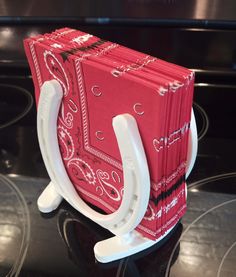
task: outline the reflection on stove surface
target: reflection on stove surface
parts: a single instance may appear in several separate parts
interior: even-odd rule
[[[200,105],[195,102],[193,104],[193,108],[196,120],[197,127],[198,133],[198,141],[200,141],[206,134],[208,130],[209,126],[209,120],[206,112]]]
[[[166,238],[158,244],[148,249],[137,254],[121,260],[106,264],[102,264],[96,261],[94,257],[93,248],[98,241],[106,239],[112,236],[112,234],[99,227],[94,223],[80,215],[76,212],[72,210],[68,212],[68,209],[59,211],[58,228],[68,250],[69,256],[76,265],[86,271],[83,273],[93,277],[99,271],[103,272],[101,276],[143,276],[155,273],[159,276],[163,276],[166,270],[169,258],[175,245],[181,235],[182,229],[182,225],[180,222]],[[173,263],[178,258],[179,247],[176,247],[173,259]]]
[[[20,271],[20,276],[158,276],[162,277],[173,276],[194,276],[234,276],[236,269],[236,225],[235,221],[236,213],[236,171],[222,175],[216,175],[190,184],[188,190],[188,209],[186,214],[167,239],[151,248],[136,255],[108,264],[100,264],[94,259],[93,246],[97,242],[113,235],[78,213],[64,201],[56,212],[46,215],[41,215],[36,206],[37,197],[49,181],[45,179],[16,176],[8,178],[1,176],[0,183],[0,225],[1,231],[0,276],[13,276],[15,272]],[[227,194],[218,188],[229,186]]]
[[[184,230],[180,239],[180,251],[178,259],[175,264],[171,267],[170,276],[218,276],[235,276],[236,268],[236,240],[236,224],[235,220],[236,212],[236,172],[233,173],[220,175],[205,179],[194,183],[189,186],[188,203],[188,211],[185,217],[183,218]],[[221,187],[227,187],[229,185],[228,192],[231,187],[231,193],[226,194],[218,188]],[[204,189],[206,185],[207,190]]]
[[[30,220],[28,207],[25,199],[21,192],[13,181],[0,174],[0,276],[17,276],[19,273],[24,262],[27,252],[30,239]]]

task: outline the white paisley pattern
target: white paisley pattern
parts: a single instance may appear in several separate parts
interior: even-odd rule
[[[72,113],[68,112],[65,114],[64,108],[64,104],[62,101],[61,106],[59,119],[62,124],[66,127],[70,129],[73,127],[73,117]]]
[[[67,164],[68,169],[70,169],[73,174],[72,175],[72,179],[73,177],[76,178],[78,180],[84,179],[90,184],[95,185],[96,181],[96,177],[94,172],[93,170],[88,163],[83,160],[79,158],[74,158],[70,160],[69,160]]]
[[[68,106],[71,111],[75,113],[79,112],[78,111],[78,108],[74,101],[71,99],[69,99],[69,101]]]
[[[67,96],[70,89],[69,81],[66,73],[63,67],[60,62],[51,51],[44,51],[44,61],[47,68],[49,72],[61,85],[63,89],[63,93],[65,98]],[[65,110],[63,101],[62,100],[61,106],[59,119],[62,124],[66,127],[70,129],[73,127],[73,115],[70,111],[65,114]]]
[[[113,170],[111,173],[112,178],[115,183],[121,183],[121,178],[117,172]]]
[[[74,154],[75,149],[74,145],[73,140],[68,130],[63,127],[64,126],[58,125],[58,137],[60,146],[60,150],[62,154],[64,160],[68,160],[72,158]]]
[[[156,216],[154,211],[149,202],[148,207],[146,213],[144,217],[144,219],[150,221],[155,220],[155,216]]]
[[[50,73],[62,86],[64,91],[63,92],[65,97],[68,93],[69,89],[69,83],[68,78],[65,71],[63,67],[59,61],[51,51],[47,51],[47,49],[44,53],[44,61],[47,68]]]
[[[96,172],[97,178],[100,184],[101,185],[96,188],[96,191],[100,190],[100,195],[104,195],[102,194],[104,193],[111,199],[115,201],[119,201],[121,200],[121,196],[119,192],[116,187],[109,183],[110,177],[108,173],[99,169]]]
[[[162,137],[158,139],[154,138],[153,141],[153,145],[155,150],[158,152],[165,147],[169,147],[168,148],[173,144],[179,140],[181,140],[184,135],[186,134],[190,127],[190,123],[185,122],[181,128],[173,132],[167,137]]]

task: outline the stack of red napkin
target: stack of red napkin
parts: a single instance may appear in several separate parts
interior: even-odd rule
[[[36,103],[38,101],[42,84],[48,80],[55,79],[59,81],[63,89],[64,95],[59,114],[57,127],[59,144],[65,167],[72,182],[82,198],[109,213],[114,212],[120,205],[123,192],[123,180],[121,159],[112,125],[112,118],[117,115],[127,113],[131,114],[136,119],[146,153],[151,179],[151,194],[147,212],[137,229],[143,235],[152,239],[157,239],[177,223],[183,215],[186,209],[185,186],[185,177],[188,141],[193,93],[194,77],[193,72],[187,69],[130,49],[77,30],[64,28],[51,33],[24,40],[25,49],[32,73],[35,89]]]

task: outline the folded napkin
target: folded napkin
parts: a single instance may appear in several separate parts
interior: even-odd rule
[[[63,28],[52,33],[29,38],[24,41],[25,50],[30,66],[34,83],[36,102],[38,102],[41,87],[44,82],[55,78],[62,86],[64,95],[59,114],[57,125],[59,146],[66,170],[79,195],[86,201],[102,209],[107,213],[112,213],[118,208],[122,200],[123,190],[123,179],[121,158],[112,126],[112,118],[120,114],[129,113],[136,119],[146,154],[151,178],[151,190],[150,199],[147,211],[143,219],[136,229],[145,236],[152,239],[157,239],[175,225],[184,214],[186,209],[185,186],[185,177],[188,141],[193,93],[194,75],[192,71],[145,54],[127,48],[80,31],[68,28]]]

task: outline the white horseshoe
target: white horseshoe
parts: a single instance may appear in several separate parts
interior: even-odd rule
[[[124,192],[122,201],[118,209],[112,213],[104,215],[94,210],[84,202],[77,192],[66,171],[61,155],[58,143],[57,128],[57,123],[59,110],[63,96],[63,92],[62,87],[59,82],[55,80],[45,82],[42,86],[38,105],[37,124],[39,143],[44,162],[51,180],[49,184],[40,196],[37,203],[40,211],[45,212],[50,212],[56,209],[62,200],[62,197],[81,213],[103,227],[111,231],[116,236],[97,243],[94,248],[95,257],[101,262],[110,262],[134,254],[151,246],[158,242],[170,232],[173,227],[169,229],[166,233],[156,240],[151,240],[141,236],[135,229],[143,218],[148,206],[150,194],[150,179],[147,161],[137,124],[135,118],[128,114],[124,114],[114,117],[112,122],[122,161],[123,167]],[[190,151],[191,156],[189,169],[193,161],[196,148],[192,145]],[[190,140],[190,145],[196,136],[195,134]]]

